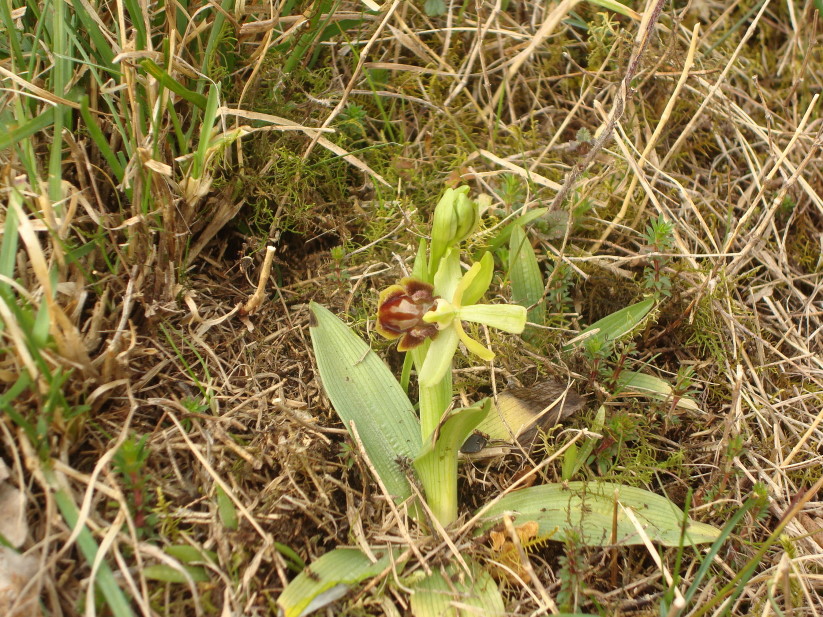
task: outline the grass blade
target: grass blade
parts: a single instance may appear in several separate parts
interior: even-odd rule
[[[110,568],[106,562],[102,561],[99,565],[95,584],[106,600],[107,605],[115,617],[132,617],[134,614],[124,594],[118,585]],[[79,517],[79,513],[76,505],[68,493],[63,488],[58,488],[54,494],[54,498],[60,512],[69,527],[74,529]],[[99,548],[90,531],[84,525],[77,538],[77,545],[90,567],[97,561]],[[44,470],[44,474],[49,484],[56,487],[56,479],[53,472]]]
[[[4,150],[46,128],[53,123],[53,115],[48,113],[38,115],[24,123],[14,127],[6,127],[6,130],[0,132],[0,150]]]
[[[193,91],[185,87],[150,59],[145,59],[139,63],[143,69],[157,80],[164,87],[173,92],[185,100],[190,102],[202,110],[205,110],[208,102],[208,98],[201,94]]]

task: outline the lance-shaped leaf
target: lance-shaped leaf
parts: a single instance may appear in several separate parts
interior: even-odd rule
[[[569,482],[560,484],[550,484],[531,487],[508,494],[483,513],[484,529],[498,521],[507,513],[514,517],[519,525],[529,520],[539,523],[539,535],[552,535],[553,540],[563,541],[570,530],[578,533],[581,543],[597,546],[616,544],[621,545],[635,545],[643,542],[635,526],[623,509],[630,508],[641,523],[645,533],[652,541],[668,546],[680,546],[683,521],[687,520],[684,544],[689,545],[713,542],[721,533],[716,527],[686,519],[682,510],[667,498],[639,488],[604,482]]]
[[[576,338],[581,339],[585,337],[586,340],[597,339],[602,345],[603,349],[609,348],[618,340],[638,327],[649,313],[654,305],[654,298],[651,296],[639,302],[619,310],[601,319],[584,329]],[[563,347],[564,352],[573,348],[574,344],[568,344]],[[587,337],[585,335],[590,332],[594,333]]]
[[[410,401],[385,363],[344,323],[322,306],[312,302],[310,308],[312,315],[310,331],[321,382],[335,410],[349,431],[354,423],[366,453],[389,493],[399,502],[407,498],[412,494],[401,462],[413,459],[419,454],[421,440],[419,424]]]
[[[376,576],[390,566],[397,554],[386,551],[374,553],[379,560],[373,563],[361,550],[347,548],[338,548],[320,557],[302,571],[294,580],[290,582],[278,599],[277,604],[283,617],[303,617],[343,597],[352,586],[368,578]]]
[[[535,324],[544,325],[545,321],[545,304],[543,300],[544,285],[536,255],[522,227],[515,227],[511,234],[509,253],[509,277],[511,281],[512,301],[528,309],[528,321]],[[530,335],[534,333],[534,328],[531,332],[527,329],[523,336],[528,340]]]
[[[471,577],[454,565],[446,567],[444,572],[436,570],[412,584],[411,609],[414,617],[475,617],[479,615],[486,617],[497,617],[505,614],[505,608],[499,588],[488,572],[477,563],[470,561]]]
[[[673,391],[672,387],[666,381],[655,376],[628,370],[623,370],[619,375],[617,381],[619,388],[619,395],[626,395],[636,392],[661,400],[669,399],[672,395]],[[693,411],[700,411],[700,407],[694,399],[687,397],[678,397],[676,406],[683,409]]]

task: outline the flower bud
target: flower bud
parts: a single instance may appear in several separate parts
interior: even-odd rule
[[[480,219],[478,206],[476,202],[472,200],[464,193],[461,193],[456,196],[454,208],[456,217],[457,225],[453,243],[457,243],[466,239],[477,229]]]
[[[480,219],[478,205],[467,196],[469,186],[462,186],[456,189],[450,188],[446,190],[435,208],[432,226],[432,235],[430,265],[431,273],[436,272],[440,260],[448,248],[467,238],[476,230]]]

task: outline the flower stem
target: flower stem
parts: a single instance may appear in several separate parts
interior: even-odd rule
[[[452,384],[451,367],[449,367],[444,376],[435,386],[427,387],[419,386],[419,400],[421,431],[421,443],[425,444],[437,427],[444,413],[451,403],[452,395]],[[429,347],[428,343],[411,351],[418,374]]]
[[[458,472],[457,449],[440,449],[437,456],[432,453],[417,460],[415,466],[422,485],[426,493],[426,502],[434,516],[441,525],[447,526],[456,520],[458,514],[457,481]]]

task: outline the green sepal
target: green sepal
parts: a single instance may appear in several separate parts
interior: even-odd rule
[[[480,268],[478,273],[466,288],[463,293],[462,302],[463,306],[476,304],[483,296],[490,286],[493,277],[494,269],[494,258],[490,252],[485,252],[479,261]]]
[[[519,334],[524,330],[527,319],[527,309],[520,305],[507,304],[487,305],[486,303],[461,307],[459,311],[459,318],[463,321],[479,323],[510,333]]]
[[[459,251],[452,249],[448,249],[440,260],[440,264],[433,276],[434,291],[436,295],[450,302],[453,300],[454,295],[463,275],[460,266]]]
[[[412,277],[428,283],[432,283],[432,279],[429,274],[429,270],[427,258],[428,245],[425,239],[421,238],[419,243],[412,270]]]
[[[430,346],[418,375],[419,384],[423,388],[430,388],[435,386],[451,368],[452,360],[457,348],[459,336],[455,327],[449,327],[438,333]]]

